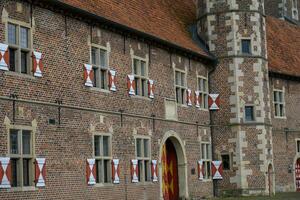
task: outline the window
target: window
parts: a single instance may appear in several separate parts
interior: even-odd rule
[[[298,140],[296,141],[297,147],[297,153],[300,153],[300,140]]]
[[[150,154],[150,139],[144,138],[136,138],[136,155],[138,162],[138,169],[139,167],[138,173],[139,181],[142,182],[147,181],[151,181],[151,173],[150,169],[151,165]]]
[[[145,96],[149,95],[148,94],[148,83],[147,85],[148,79],[146,61],[141,59],[134,58],[133,61],[133,72],[135,76],[135,81],[136,85],[135,92],[136,95]]]
[[[10,71],[13,71],[25,74],[29,74],[31,70],[30,69],[30,61],[32,52],[30,44],[30,29],[27,27],[11,23],[8,23],[7,28],[7,36],[9,48],[9,67]]]
[[[32,136],[31,131],[25,130],[10,129],[9,142],[9,152],[11,159],[11,186],[14,187],[18,187],[31,186],[33,185],[34,177],[34,170],[33,172],[34,167],[33,162],[34,162],[33,155],[33,150],[32,143],[33,139]]]
[[[186,77],[185,72],[180,72],[182,71],[175,70],[175,83],[176,95],[176,99],[177,103],[182,104],[186,103],[185,102],[186,88]]]
[[[91,62],[93,67],[94,77],[93,83],[95,87],[106,90],[108,90],[108,53],[106,49],[94,46],[92,46],[91,49]]]
[[[223,154],[222,156],[221,154],[223,169],[226,170],[230,170],[231,168],[230,155],[228,154]]]
[[[255,120],[254,113],[254,106],[245,106],[245,121],[254,121]]]
[[[251,40],[249,39],[243,39],[241,40],[242,48],[242,54],[251,54]]]
[[[208,82],[206,78],[198,78],[198,84],[199,94],[200,104],[200,108],[207,109],[208,109]]]
[[[284,95],[283,91],[277,91],[277,90],[273,92],[274,98],[273,96],[274,100],[273,102],[274,106],[275,117],[284,117],[285,115],[285,108],[284,99]]]
[[[211,147],[210,143],[201,143],[201,150],[204,170],[203,177],[205,179],[210,179],[211,177]]]
[[[112,158],[111,153],[111,137],[108,135],[94,135],[94,153],[96,164],[96,183],[111,183],[111,162]]]

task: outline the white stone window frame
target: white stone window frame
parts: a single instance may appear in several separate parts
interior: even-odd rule
[[[251,56],[254,55],[253,40],[253,36],[251,37],[240,37],[240,51],[239,51],[241,55],[247,56]],[[250,42],[250,54],[246,53],[243,53],[242,50],[242,41],[244,40],[249,40]]]
[[[33,68],[32,64],[33,44],[33,33],[32,28],[30,23],[28,23],[21,21],[9,18],[7,18],[5,24],[5,31],[6,29],[5,36],[5,44],[9,45],[8,46],[8,50],[10,48],[17,50],[15,61],[16,66],[15,67],[15,71],[10,71],[9,69],[10,72],[24,75],[32,76],[33,74],[32,70]],[[8,26],[9,24],[13,24],[17,27],[16,32],[16,43],[18,44],[10,44],[8,40]],[[21,36],[20,30],[21,26],[28,29],[28,48],[21,47],[20,40],[20,34]],[[21,52],[22,50],[27,52],[27,73],[21,73]]]
[[[212,173],[211,169],[212,161],[212,155],[211,142],[209,141],[201,141],[200,144],[201,159],[203,162],[203,166],[201,167],[205,167],[205,173],[203,175],[203,180],[206,181],[211,181],[212,179]],[[203,154],[202,147],[204,145],[205,145],[205,149],[204,147],[205,152]],[[207,146],[208,144],[209,154],[207,154],[207,153]],[[206,176],[208,175],[208,170],[210,175],[211,176]],[[208,164],[209,162],[209,166],[208,168]],[[205,157],[202,156],[205,155]]]
[[[256,106],[253,104],[245,104],[243,109],[244,111],[244,123],[255,123],[257,121],[256,112]],[[252,121],[246,120],[246,107],[249,107],[247,106],[251,107],[249,106],[253,107],[253,120]]]
[[[98,91],[110,93],[109,86],[109,70],[111,69],[110,66],[110,56],[111,50],[109,42],[107,42],[106,46],[98,45],[100,44],[91,43],[90,46],[90,62],[93,67],[94,68],[98,68],[98,79],[96,85],[99,85],[96,87],[94,86],[90,88],[93,90],[97,90]],[[106,61],[107,67],[105,68],[101,67],[100,60],[100,50],[105,50],[106,52]],[[101,69],[105,69],[106,71],[106,80],[105,89],[101,88],[100,84],[101,80],[100,79],[101,73]],[[99,55],[98,53],[99,58],[96,60],[96,64],[93,64],[92,57],[92,48],[95,48],[99,50]],[[93,80],[92,80],[93,82],[95,81]],[[98,62],[100,63],[97,63]],[[95,74],[94,75],[95,77]]]
[[[151,160],[152,156],[151,145],[151,138],[150,136],[142,135],[136,135],[134,136],[135,152],[135,158],[139,161],[137,162],[142,161],[142,170],[139,165],[139,171],[141,176],[139,176],[139,183],[147,183],[151,182]],[[137,139],[141,139],[142,141],[141,150],[142,156],[140,157],[138,157],[137,152]],[[148,145],[148,151],[149,157],[145,157],[144,152],[144,140],[148,140],[149,144]],[[148,166],[148,170],[149,180],[146,181],[145,176],[145,167],[147,167],[147,166],[145,166],[146,161],[148,161]]]
[[[286,119],[286,111],[285,107],[286,109],[285,94],[285,88],[279,89],[277,89],[273,88],[273,92],[272,96],[273,100],[274,118],[281,119]],[[283,105],[283,116],[277,115],[275,108],[275,106],[277,106],[278,105]],[[282,94],[282,98],[283,102],[276,101],[275,103],[274,93],[276,92],[281,92]]]
[[[35,164],[34,164],[36,156],[35,151],[35,127],[30,126],[16,125],[10,125],[7,129],[7,148],[8,146],[7,153],[7,157],[11,157],[9,158],[12,159],[16,158],[22,160],[25,158],[31,159],[32,163],[30,164],[29,175],[29,182],[31,182],[29,186],[24,186],[23,183],[23,161],[19,163],[18,170],[18,176],[17,174],[20,184],[21,182],[20,186],[15,187],[11,187],[12,192],[13,191],[31,191],[36,189],[34,182],[35,176]],[[31,144],[30,151],[31,149],[31,154],[29,154],[23,155],[23,151],[22,146],[23,148],[22,139],[22,131],[28,131],[30,132],[31,140]],[[21,151],[17,154],[12,154],[10,151],[11,147],[10,146],[10,131],[12,130],[18,130],[18,149]]]
[[[132,52],[131,59],[132,75],[134,75],[136,87],[137,89],[137,84],[139,84],[139,94],[136,94],[132,97],[139,97],[143,98],[148,99],[148,89],[149,71],[149,58],[147,53],[145,57],[141,57],[136,55],[135,56]],[[135,75],[134,66],[134,61],[137,60],[140,62],[142,61],[145,62],[145,74],[144,76],[136,74]],[[146,81],[146,85],[143,87],[145,87],[144,96],[142,94],[142,82],[143,80]],[[137,83],[137,79],[141,80],[140,81],[140,83]]]
[[[183,106],[187,106],[186,103],[187,93],[186,95],[188,87],[187,86],[187,71],[186,69],[184,70],[176,68],[174,68],[174,85],[175,97],[175,101],[177,104],[178,105]],[[177,85],[176,82],[176,72],[179,72],[184,74],[184,78],[185,78],[184,82],[184,86],[180,85]],[[178,88],[182,90],[184,90],[183,95],[183,102],[177,102],[177,90]]]
[[[202,98],[202,102],[200,102],[200,106],[199,110],[208,111],[209,111],[208,106],[209,89],[208,76],[197,75],[197,89],[199,92],[199,99],[201,94]],[[202,91],[199,84],[200,79],[202,79],[206,80],[206,90],[208,91]],[[205,100],[205,103],[207,107],[207,108],[204,107],[204,103],[203,103]],[[203,98],[206,94],[206,98],[205,99]]]
[[[101,177],[102,178],[101,182],[97,183],[96,182],[96,186],[102,187],[103,186],[111,186],[113,185],[112,180],[112,172],[111,174],[112,168],[111,163],[113,159],[112,152],[112,134],[110,133],[106,133],[94,132],[92,137],[93,144],[92,142],[93,152],[93,158],[95,158],[95,166],[97,161],[98,160],[102,160],[103,164],[104,162],[104,160],[109,160],[109,165],[108,163],[109,168],[108,169],[108,173],[110,177],[108,178],[110,182],[105,183],[103,179],[105,178]],[[109,156],[105,156],[101,155],[101,150],[103,150],[103,136],[105,136],[109,137]],[[96,156],[95,153],[95,136],[100,136],[102,141],[101,143],[100,141],[100,147],[99,145],[100,151],[100,156]],[[104,169],[100,169],[103,170],[104,173]],[[104,165],[101,166],[104,167]],[[96,176],[95,178],[97,178]]]

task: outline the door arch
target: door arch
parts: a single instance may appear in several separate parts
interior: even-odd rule
[[[173,158],[173,163],[177,165],[174,169],[173,173],[176,172],[177,176],[178,195],[179,199],[182,198],[188,198],[187,174],[187,166],[186,155],[183,142],[182,141],[177,133],[173,131],[168,131],[165,135],[161,141],[159,158],[160,186],[160,199],[164,199],[164,191],[162,190],[166,189],[164,185],[163,186],[164,182],[163,178],[167,178],[163,176],[165,164],[163,160],[164,159],[165,159],[164,155],[168,155]],[[177,188],[175,187],[177,186],[173,185],[173,189]],[[175,181],[173,184],[176,184]],[[172,177],[175,178],[177,177]]]

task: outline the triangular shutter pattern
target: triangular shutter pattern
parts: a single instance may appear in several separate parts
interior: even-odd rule
[[[32,59],[33,57],[33,70],[34,76],[38,77],[42,77],[42,73],[44,68],[43,66],[42,59],[42,53],[38,52],[35,52],[34,50],[33,54]]]
[[[86,172],[87,180],[87,184],[90,185],[95,185],[96,183],[96,168],[95,159],[87,159]]]
[[[8,71],[9,69],[9,56],[8,45],[1,43],[0,44],[0,70],[3,70]]]
[[[154,96],[154,81],[152,80],[148,80],[148,92],[149,98],[152,98],[153,100]]]
[[[0,188],[10,188],[11,186],[11,173],[10,158],[8,157],[0,157]]]
[[[198,178],[199,180],[203,180],[204,175],[203,177],[204,172],[203,161],[204,160],[200,160],[199,162],[198,160]]]
[[[113,183],[115,184],[119,184],[120,182],[120,170],[119,163],[119,159],[113,159],[112,162],[112,175]]]
[[[131,170],[132,182],[135,183],[139,182],[138,175],[139,174],[138,171],[139,170],[138,167],[138,160],[134,159],[135,160],[131,160]]]
[[[187,104],[188,106],[192,106],[192,95],[191,97],[192,93],[191,95],[192,91],[189,89],[187,89]]]
[[[212,161],[212,163],[211,167],[213,179],[223,179],[222,175],[223,173],[222,161]]]
[[[127,80],[128,94],[131,95],[135,95],[135,86],[136,88],[135,83],[135,79],[134,75],[129,75],[127,76]]]
[[[158,180],[158,171],[157,164],[157,160],[152,160],[151,171],[152,176],[152,180],[153,182],[157,182]]]
[[[45,167],[46,162],[45,158],[36,158],[35,163],[35,179],[36,187],[45,187],[46,173],[46,165]]]
[[[109,87],[110,91],[115,91],[117,90],[116,85],[116,71],[114,70],[109,70]]]
[[[209,94],[208,103],[210,111],[211,110],[219,110],[220,103],[220,99],[219,94]]]
[[[92,65],[86,64],[84,64],[84,74],[85,86],[89,87],[93,87],[94,73],[92,67]]]

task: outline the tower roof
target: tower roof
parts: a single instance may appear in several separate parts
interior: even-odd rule
[[[300,27],[279,19],[272,17],[267,16],[267,46],[268,50],[269,70],[272,72],[288,75],[295,76],[300,76]]]

